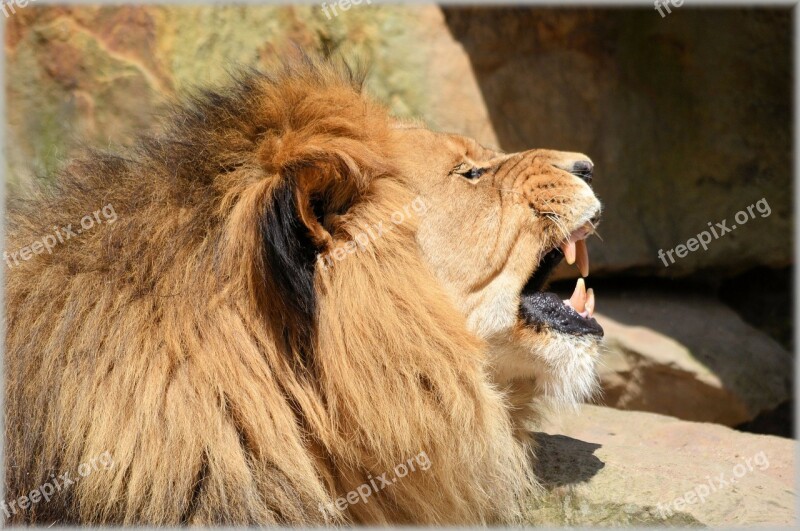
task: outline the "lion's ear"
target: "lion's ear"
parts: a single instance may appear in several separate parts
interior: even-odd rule
[[[268,288],[267,304],[272,322],[278,324],[295,351],[300,350],[309,354],[315,330],[317,304],[314,283],[317,255],[328,251],[333,247],[334,220],[348,211],[376,177],[390,174],[391,170],[387,161],[379,152],[377,144],[340,136],[325,134],[303,134],[295,132],[265,139],[258,155],[266,173],[275,175],[277,180],[269,203],[265,208],[261,221],[265,283]]]
[[[347,176],[342,174],[342,169],[331,163],[320,162],[316,164],[307,166],[297,169],[290,179],[295,183],[296,191],[295,196],[298,216],[301,222],[307,227],[310,237],[317,247],[323,251],[330,250],[333,244],[333,235],[335,228],[333,220],[348,210],[353,204],[358,194],[357,188]]]

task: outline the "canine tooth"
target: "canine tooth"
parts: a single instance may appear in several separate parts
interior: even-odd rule
[[[594,312],[595,306],[595,298],[594,293],[592,288],[587,289],[587,297],[585,307],[589,317],[592,317]]]
[[[585,310],[586,296],[586,292],[585,283],[583,278],[579,278],[576,284],[575,289],[570,299],[570,303],[572,307],[576,312],[580,313]]]
[[[561,248],[564,255],[567,263],[570,265],[574,264],[576,259],[576,245],[574,241],[571,240],[562,244]]]
[[[589,273],[589,260],[588,249],[585,240],[580,240],[575,243],[576,249],[576,260],[578,268],[582,277],[587,277]]]

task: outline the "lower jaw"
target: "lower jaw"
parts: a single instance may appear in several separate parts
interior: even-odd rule
[[[532,293],[522,293],[520,303],[520,314],[526,326],[539,331],[545,328],[564,334],[572,336],[586,336],[603,337],[604,331],[597,321],[592,317],[585,317],[579,314],[555,294],[550,292],[536,292]]]

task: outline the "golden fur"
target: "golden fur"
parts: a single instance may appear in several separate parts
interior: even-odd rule
[[[512,378],[503,378],[487,347],[501,340],[531,350],[509,310],[516,302],[500,300],[502,292],[514,299],[544,249],[563,237],[562,229],[522,221],[534,204],[506,197],[499,208],[474,185],[451,175],[451,158],[507,158],[454,135],[439,135],[394,121],[362,93],[357,77],[341,68],[308,60],[290,64],[272,74],[247,73],[225,92],[200,94],[175,112],[163,134],[144,138],[126,154],[91,153],[62,170],[53,189],[10,205],[6,249],[18,249],[106,205],[113,205],[117,217],[6,270],[6,501],[23,497],[50,479],[108,451],[114,467],[93,472],[49,499],[12,512],[11,523],[177,524],[508,523],[519,521],[534,486],[526,448],[518,439],[521,421],[508,413]],[[415,471],[363,501],[336,508],[335,500],[424,451],[431,467]],[[411,216],[327,268],[318,258],[380,224],[422,197],[426,215]],[[555,178],[574,188],[575,205],[563,205],[562,222],[577,226],[598,204],[586,185],[563,170]],[[530,396],[546,393],[532,382],[520,384]],[[574,159],[573,155],[539,151],[553,161]],[[531,341],[549,343],[545,332]]]

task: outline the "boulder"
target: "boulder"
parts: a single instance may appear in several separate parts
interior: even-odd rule
[[[363,3],[329,17],[318,5],[292,6],[33,6],[21,9],[7,21],[6,50],[8,136],[15,140],[7,146],[11,186],[24,185],[60,166],[77,145],[86,144],[103,147],[129,144],[136,134],[152,129],[167,102],[197,87],[224,83],[237,66],[266,67],[277,57],[296,52],[293,43],[312,53],[340,52],[351,65],[368,64],[367,89],[401,118],[422,118],[437,129],[459,131],[494,145],[498,144],[467,55],[447,29],[441,10],[434,6],[380,6]]]
[[[603,242],[589,241],[595,275],[629,272],[680,277],[711,270],[728,275],[759,265],[784,266],[791,262],[791,149],[791,12],[784,10],[676,10],[664,20],[651,10],[493,8],[370,5],[363,3],[326,15],[320,6],[27,6],[8,19],[6,38],[7,98],[9,147],[7,156],[12,186],[28,183],[38,174],[49,174],[80,143],[103,146],[129,143],[135,134],[152,126],[164,103],[194,87],[223,82],[234,65],[266,66],[272,58],[289,53],[291,42],[312,51],[332,50],[371,65],[366,87],[401,117],[419,117],[437,129],[463,133],[508,151],[540,147],[584,152],[596,161],[595,186],[604,203]],[[669,251],[722,220],[731,228],[739,211],[750,217],[734,230],[666,266],[657,251]],[[745,211],[763,198],[770,210],[749,214]]]
[[[687,420],[719,423],[734,426],[753,419],[762,412],[773,409],[792,397],[793,357],[773,339],[744,322],[735,312],[709,295],[654,290],[616,291],[606,289],[598,292],[598,321],[605,329],[605,347],[600,370],[603,392],[602,403],[617,408],[661,413]]]
[[[540,526],[576,526],[681,525],[726,527],[757,525],[792,526],[796,524],[796,493],[794,489],[794,441],[777,437],[742,433],[720,425],[682,421],[668,416],[586,405],[578,413],[564,414],[545,424],[537,435],[538,475],[545,488],[544,495],[530,503],[527,522]]]
[[[792,182],[792,21],[790,10],[678,8],[664,18],[651,9],[576,9],[445,7],[448,28],[468,53],[501,146],[508,151],[538,147],[584,152],[595,161],[594,186],[605,206],[599,239],[589,240],[594,275],[624,272],[675,277],[710,272],[728,275],[759,265],[778,267],[792,263]],[[657,253],[671,251],[710,227],[718,231],[707,246],[663,262]],[[755,207],[762,198],[770,208],[760,213]],[[723,235],[717,223],[737,228]]]

